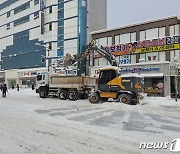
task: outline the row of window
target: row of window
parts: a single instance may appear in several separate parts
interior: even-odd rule
[[[27,22],[30,20],[29,15],[24,17],[23,17],[14,21],[14,27]],[[34,19],[40,18],[39,17],[39,12],[38,11],[34,13]],[[52,31],[52,22],[50,22],[48,26],[49,26],[48,30],[51,31]],[[9,28],[10,30],[10,24],[9,22],[6,26],[7,31]]]
[[[16,14],[25,10],[29,8],[30,8],[30,2],[26,2],[28,3],[25,3],[19,6],[14,9],[14,14]],[[51,6],[49,6],[49,11],[48,9],[49,13],[50,15],[53,11],[53,7]],[[34,0],[34,5],[35,5],[39,4],[39,0]],[[7,17],[10,17],[11,15],[11,11],[7,12]]]
[[[146,53],[140,54],[128,55],[117,56],[116,58],[120,65],[121,64],[133,64],[137,63],[136,61],[138,58],[138,62],[165,62],[166,60],[166,52],[168,51],[164,51],[160,52],[156,52]],[[172,63],[175,59],[179,61],[180,61],[180,50],[172,50],[174,51],[169,51],[170,53],[170,60]],[[97,58],[95,59],[94,60],[94,66],[102,66],[109,65],[109,62],[104,58]]]
[[[158,27],[160,28],[156,28],[140,31],[140,41],[156,39],[157,38],[161,38],[165,37],[165,27]],[[136,36],[136,32],[131,32],[133,33],[128,33],[117,35],[114,37],[114,44],[118,45],[119,44],[123,44],[137,41]],[[100,38],[96,39],[97,43],[102,44],[100,45],[107,46],[112,45],[112,40],[111,36],[109,37]],[[174,25],[170,26],[170,36],[177,35],[179,35],[180,33],[180,24],[176,24],[178,25]]]

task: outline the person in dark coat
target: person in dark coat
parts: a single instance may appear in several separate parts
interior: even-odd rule
[[[35,88],[34,84],[32,84],[32,90],[36,89]]]
[[[19,91],[19,85],[18,84],[16,85],[17,91]]]
[[[6,92],[8,92],[6,84],[4,84],[4,86],[2,88],[2,97],[6,97]]]

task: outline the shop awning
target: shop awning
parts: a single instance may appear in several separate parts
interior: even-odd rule
[[[150,73],[148,74],[141,74],[144,78],[149,77],[163,77],[164,75],[164,73]]]

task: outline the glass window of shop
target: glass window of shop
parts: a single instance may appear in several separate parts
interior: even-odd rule
[[[160,52],[153,52],[140,54],[140,58],[139,61],[142,62],[165,62],[166,60],[166,53],[165,52],[167,51],[162,51]]]
[[[145,93],[146,93],[150,96],[163,96],[164,94],[164,79],[165,78],[161,77],[147,78],[149,77],[145,78],[144,79],[144,84],[145,82],[144,87],[144,89]]]

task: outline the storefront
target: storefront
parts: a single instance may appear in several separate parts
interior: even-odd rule
[[[29,69],[19,70],[18,73],[18,82],[21,87],[32,87],[30,86],[35,85],[36,81],[36,77],[38,72],[45,71],[47,71],[46,68],[42,68],[40,69],[34,68],[36,69]]]
[[[120,65],[122,75],[124,74],[135,73],[139,74],[144,77],[144,91],[150,96],[171,96],[172,91],[171,93],[172,86],[171,81],[172,83],[172,77],[174,77],[175,71],[175,63],[164,62],[162,63],[157,62],[153,63],[142,63],[134,64]],[[98,77],[99,73],[99,69],[102,67],[97,66],[99,67],[91,67],[90,70],[90,75],[96,77]]]
[[[92,32],[92,39],[96,41],[99,44],[103,46],[106,51],[112,53],[116,58],[120,65],[122,74],[132,73],[136,73],[140,74],[144,76],[145,86],[145,92],[152,96],[154,95],[163,96],[173,96],[175,92],[175,88],[177,81],[175,84],[175,80],[177,73],[177,65],[180,65],[180,28],[179,19],[177,16],[167,17],[168,18],[159,19],[147,22],[143,22],[138,24],[129,25],[118,28],[109,29],[105,29],[100,31]],[[97,76],[99,72],[99,68],[108,66],[109,62],[95,51],[94,51],[90,57],[90,65],[89,74],[92,76]],[[180,82],[177,83],[180,84]]]

